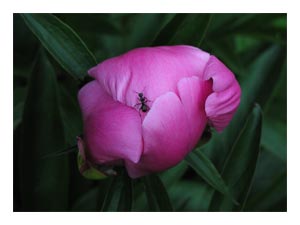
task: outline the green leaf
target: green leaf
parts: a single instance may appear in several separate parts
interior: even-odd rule
[[[183,23],[183,21],[187,18],[188,14],[175,14],[171,19],[160,31],[154,40],[152,44],[152,45],[156,46],[157,45],[164,45],[170,42],[172,38],[176,32]]]
[[[287,156],[287,127],[286,123],[287,119],[287,80],[286,61],[281,68],[281,73],[280,78],[277,83],[275,89],[272,93],[271,98],[267,100],[264,109],[264,120],[262,134],[262,145],[266,150],[271,152],[282,160],[286,162]]]
[[[87,70],[96,65],[96,61],[94,57],[87,47],[76,33],[66,24],[54,16],[50,14],[21,14],[25,22],[31,30],[37,37],[43,45],[60,64],[65,70],[77,79],[83,79],[86,74],[87,74]]]
[[[83,130],[82,121],[82,117],[80,108],[77,99],[78,87],[78,83],[68,76],[65,77],[59,81],[59,95],[60,105],[64,126],[64,128],[66,136],[66,140],[68,145],[74,145],[76,142],[76,136],[77,136],[81,135]]]
[[[208,211],[210,202],[213,194],[214,189],[209,186],[204,182],[198,182],[187,180],[189,181],[183,180],[181,180],[171,187],[168,190],[169,195],[174,205],[174,210],[177,212],[182,212],[180,211],[187,212],[195,212]]]
[[[181,161],[179,164],[159,174],[159,178],[160,178],[166,190],[169,190],[172,186],[176,186],[178,182],[182,177],[186,171],[187,171],[188,167],[187,163],[185,161]],[[138,179],[133,181],[135,182],[134,189],[134,206],[133,211],[139,211],[137,212],[144,211],[149,211],[149,207],[146,203],[147,199],[147,197],[145,193],[145,184]]]
[[[258,163],[253,182],[253,188],[252,188],[247,201],[242,210],[245,211],[286,211],[287,207],[287,164],[271,152],[266,150],[263,147],[259,157]]]
[[[172,14],[166,14],[148,13],[144,14],[138,13],[140,14],[109,14],[104,17],[109,18],[110,22],[115,24],[120,30],[120,34],[118,35],[109,34],[101,31],[101,29],[93,30],[89,38],[90,42],[94,43],[95,47],[93,52],[97,57],[97,59],[103,60],[107,58],[122,54],[134,48],[141,47],[149,46],[152,42],[155,37],[161,29],[174,15]],[[80,33],[83,34],[83,31]]]
[[[125,36],[127,39],[127,44],[126,49],[130,49],[133,48],[146,46],[150,45],[155,37],[164,26],[174,15],[172,14],[161,14],[151,13],[147,13],[145,14],[134,14],[128,15],[127,23],[127,27],[123,28],[123,35],[120,37],[122,38]]]
[[[24,102],[19,102],[15,107],[14,105],[13,112],[14,119],[13,122],[13,127],[14,129],[21,123],[22,119],[23,110],[24,106]]]
[[[212,16],[211,14],[177,14],[161,31],[154,41],[152,45],[163,45],[167,44],[172,45],[183,44],[196,46],[200,47],[204,39],[210,23]]]
[[[207,158],[205,154],[198,149],[195,149],[195,150],[191,152],[186,156],[185,160],[197,173],[199,175],[210,185],[215,189],[221,193],[229,197],[230,198],[232,198],[231,194],[230,195],[229,190],[221,176],[218,171],[210,160],[211,159]],[[234,198],[233,201],[234,202],[235,202]]]
[[[55,152],[59,149],[63,149],[65,144],[62,120],[59,111],[59,105],[57,91],[56,77],[53,69],[44,52],[42,50],[39,55],[29,83],[28,92],[24,107],[22,125],[21,150],[19,160],[19,169],[21,200],[22,210],[27,211],[67,211],[69,200],[68,196],[69,182],[69,173],[68,160],[67,156],[47,158],[41,156]]]
[[[14,106],[13,109],[14,117],[14,121],[13,126],[15,130],[22,121],[22,116],[24,104],[25,99],[27,94],[28,80],[31,74],[37,52],[38,47],[39,49],[39,44],[35,37],[25,24],[23,20],[19,14],[15,13],[13,15],[13,78],[13,102]]]
[[[265,119],[263,124],[262,135],[262,146],[266,148],[266,150],[271,152],[283,161],[285,161],[286,163],[287,157],[287,139],[286,128],[286,124],[282,122],[270,119]]]
[[[184,174],[187,171],[188,167],[187,163],[185,161],[181,161],[179,164],[171,168],[166,171],[164,171],[161,175],[160,173],[160,178],[166,188],[170,187],[171,186],[177,182],[177,181],[181,179],[181,178]]]
[[[247,79],[245,79],[241,85],[242,87],[242,94],[241,105],[240,105],[237,113],[226,134],[228,137],[230,132],[234,137],[241,130],[234,126],[243,125],[243,122],[251,109],[254,103],[258,99],[264,99],[258,103],[264,104],[271,95],[272,91],[276,85],[276,81],[278,81],[283,60],[285,56],[285,48],[280,47],[275,45],[268,49],[259,56],[247,72],[249,74]]]
[[[90,13],[80,13],[80,16],[76,13],[68,13],[60,14],[62,13],[53,14],[73,29],[81,38],[93,53],[95,55],[97,62],[99,62],[115,55],[108,55],[106,49],[109,47],[103,42],[103,38],[107,36],[111,38],[119,38],[119,41],[115,42],[114,50],[117,51],[118,45],[123,44],[127,42],[122,39],[124,37],[121,32],[121,30],[125,26],[117,24],[113,17],[116,14]]]
[[[14,12],[13,17],[13,47],[14,55],[13,53],[14,73],[14,75],[17,70],[18,74],[27,75],[24,77],[28,78],[30,76],[26,76],[30,74],[31,74],[31,70],[33,65],[33,62],[40,47],[40,45],[38,41],[34,35],[26,25],[20,14]]]
[[[122,211],[124,212],[131,211],[132,207],[132,200],[133,196],[132,189],[132,181],[125,170],[121,170],[123,171],[117,176],[112,178],[112,179],[105,197],[103,204],[101,208],[101,211]]]
[[[286,177],[287,175],[286,173],[282,173],[275,179],[274,179],[272,183],[264,190],[257,195],[256,198],[250,199],[249,197],[249,203],[247,203],[247,207],[242,210],[247,211],[274,211],[279,212],[277,211],[282,211],[286,212],[287,206],[287,199],[286,197],[287,193],[286,188],[287,190],[287,181]]]
[[[249,192],[251,188],[251,183],[253,179],[254,173],[256,167],[258,156],[260,149],[260,140],[262,124],[262,115],[261,108],[256,104],[253,109],[243,129],[241,134],[234,144],[232,149],[225,162],[222,174],[222,176],[229,188],[231,192],[240,204],[240,206],[234,206],[229,198],[225,197],[217,193],[215,193],[212,201],[211,208],[214,211],[224,211],[241,210],[246,202]]]
[[[279,18],[283,19],[286,18],[286,14],[243,14],[229,15],[227,20],[223,20],[224,14],[216,14],[215,16],[219,23],[218,26],[213,27],[213,29],[209,37],[209,38],[214,40],[231,35],[233,36],[241,34],[250,37],[254,37],[254,38],[273,42],[282,44],[286,42],[286,26],[278,26],[273,22],[277,21],[275,19]]]
[[[212,160],[217,169],[221,169],[224,163],[224,161],[236,139],[240,134],[249,113],[255,102],[259,97],[265,101],[269,98],[272,92],[271,91],[265,92],[267,86],[268,91],[274,89],[276,81],[279,77],[281,64],[284,58],[285,48],[275,45],[269,48],[258,56],[256,60],[246,72],[248,75],[241,84],[242,92],[241,102],[239,107],[228,127],[221,133],[214,133],[209,143],[202,147],[202,151]]]
[[[72,207],[72,211],[78,211],[82,212],[82,211],[86,212],[90,211],[97,211],[98,202],[97,202],[99,194],[99,188],[97,187],[93,187],[95,188],[90,189],[85,193],[81,196],[77,200]]]
[[[79,13],[56,13],[55,16],[69,25],[81,35],[94,35],[98,36],[97,33],[102,34],[107,34],[107,33],[115,35],[120,34],[120,28],[115,25],[114,22],[111,17],[111,14],[101,13],[80,13],[80,15],[77,14]]]
[[[93,181],[93,185],[89,188],[85,190],[80,191],[81,195],[77,196],[72,206],[72,211],[76,211],[83,212],[81,211],[95,212],[99,211],[99,208],[101,208],[107,192],[111,183],[111,179],[106,179],[97,181],[97,183]],[[77,185],[82,185],[82,183],[78,182]],[[83,179],[83,181],[87,181],[89,180]]]
[[[143,182],[144,182],[147,199],[150,211],[169,211],[167,212],[173,211],[173,207],[172,206],[167,192],[163,184],[160,179],[157,175],[153,174],[142,178]]]

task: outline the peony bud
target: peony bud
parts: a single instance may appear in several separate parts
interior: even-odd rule
[[[170,168],[179,162],[195,147],[208,123],[220,132],[229,124],[240,102],[241,89],[232,72],[221,62],[215,57],[197,48],[189,46],[164,46],[134,49],[122,55],[104,61],[88,71],[95,80],[88,83],[80,90],[78,97],[83,116],[84,128],[85,158],[90,164],[99,165],[124,165],[130,177],[135,178]]]

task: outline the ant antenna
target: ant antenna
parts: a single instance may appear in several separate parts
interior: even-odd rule
[[[137,94],[144,93],[146,86],[143,86],[145,87],[141,90],[143,91],[138,92],[133,90],[133,92],[135,92]]]

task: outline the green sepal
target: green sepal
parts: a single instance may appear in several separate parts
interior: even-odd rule
[[[104,173],[95,168],[90,165],[84,160],[80,154],[79,152],[77,158],[78,168],[79,170],[82,175],[83,176],[87,179],[94,180],[99,180],[104,179],[109,177]]]

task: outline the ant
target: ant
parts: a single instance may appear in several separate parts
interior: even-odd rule
[[[146,112],[149,111],[150,107],[146,104],[148,101],[148,100],[144,95],[143,93],[138,93],[138,101],[139,99],[140,103],[138,103],[134,106],[138,106],[140,105],[139,111],[140,110],[142,110],[142,112]]]

